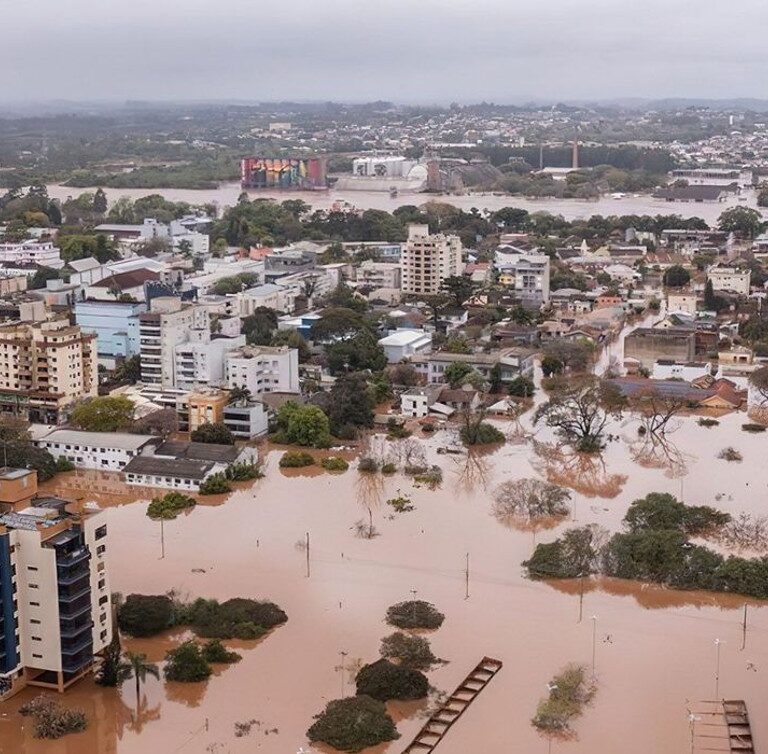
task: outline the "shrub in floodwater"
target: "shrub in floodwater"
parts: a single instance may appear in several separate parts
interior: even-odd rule
[[[573,719],[581,715],[585,706],[591,702],[596,692],[595,685],[587,681],[586,670],[583,666],[575,665],[569,665],[553,678],[549,685],[549,696],[540,702],[535,715],[531,722],[538,730],[551,734],[564,734],[570,731],[570,726]]]
[[[702,417],[698,419],[697,424],[702,427],[709,428],[714,426],[718,426],[720,423],[718,420],[709,418]]]
[[[589,575],[597,572],[606,534],[604,530],[595,525],[589,525],[567,531],[561,537],[552,542],[537,545],[530,559],[524,561],[522,565],[528,569],[529,576],[534,579],[571,578]]]
[[[677,500],[673,495],[666,493],[650,493],[643,498],[635,500],[631,503],[623,520],[626,528],[633,534],[643,531],[678,530],[689,536],[705,536],[719,530],[731,520],[730,515],[709,506],[689,506]]]
[[[383,464],[381,468],[382,474],[389,475],[395,474],[397,471],[397,464],[389,462]]]
[[[443,474],[442,470],[439,466],[435,465],[412,475],[415,482],[426,485],[433,488],[441,484],[443,480]]]
[[[199,646],[193,641],[187,641],[167,652],[164,673],[166,680],[182,682],[198,682],[206,680],[211,675],[211,668]]]
[[[41,694],[20,707],[19,712],[24,716],[32,716],[34,723],[34,734],[35,738],[52,739],[58,739],[69,733],[83,732],[87,726],[87,717],[82,711],[65,708],[57,701]]]
[[[747,432],[754,433],[761,433],[766,431],[766,426],[758,423],[746,423],[741,425],[742,430]]]
[[[221,603],[216,600],[199,598],[193,602],[180,607],[177,622],[190,625],[198,636],[206,638],[229,639],[257,639],[269,630],[287,621],[287,614],[274,603],[243,598],[234,598]]]
[[[343,472],[349,469],[349,463],[344,459],[339,457],[331,456],[321,460],[321,465],[325,470],[333,472]]]
[[[380,701],[399,700],[414,700],[426,697],[429,689],[429,683],[425,675],[419,671],[401,665],[397,665],[385,659],[381,659],[360,669],[356,677],[356,691],[358,695],[366,695]]]
[[[310,742],[323,742],[341,751],[356,752],[381,743],[398,739],[399,735],[392,719],[383,703],[368,696],[357,696],[330,701],[323,712],[316,716],[316,720],[307,731],[307,736]]]
[[[199,491],[201,495],[207,495],[222,494],[231,492],[232,488],[224,473],[215,473],[210,476],[200,484]]]
[[[465,426],[461,428],[459,433],[461,439],[464,444],[469,446],[478,445],[504,443],[506,438],[502,432],[488,422],[480,422],[479,424],[471,426]]]
[[[743,459],[742,454],[731,446],[725,448],[718,454],[718,458],[724,460],[731,462],[741,462]]]
[[[386,622],[402,629],[437,629],[442,625],[445,616],[437,610],[433,604],[422,600],[411,600],[395,604],[389,607],[386,614]]]
[[[379,470],[379,464],[374,458],[370,457],[361,457],[358,462],[357,468],[359,472],[368,473],[374,473]]]
[[[174,491],[166,494],[161,497],[157,497],[153,498],[146,511],[147,516],[154,519],[174,519],[181,511],[195,506],[196,502],[194,498],[179,492]]]
[[[387,434],[389,439],[393,440],[398,439],[405,439],[411,436],[412,432],[403,426],[395,424],[390,425],[392,426],[388,426],[388,430]]]
[[[437,430],[435,424],[429,422],[425,422],[421,427],[421,428],[423,432],[428,434],[432,433]]]
[[[241,655],[236,652],[228,650],[218,639],[211,639],[203,645],[201,652],[206,661],[213,664],[221,663],[230,664],[238,662],[242,659]]]
[[[315,459],[311,454],[301,451],[289,451],[282,456],[279,462],[279,466],[283,468],[298,468],[310,466],[315,464]]]
[[[135,637],[143,637],[152,636],[171,626],[173,622],[173,605],[171,599],[165,595],[150,595],[130,594],[120,606],[118,612],[118,624],[121,630]]]
[[[410,635],[397,631],[381,640],[380,653],[385,659],[396,660],[403,666],[418,670],[425,670],[440,660],[432,653],[429,642],[425,637]]]
[[[407,512],[414,510],[414,506],[411,499],[407,496],[401,495],[395,498],[389,499],[385,502],[390,506],[398,513]]]
[[[264,475],[259,463],[254,460],[249,462],[242,462],[234,463],[228,466],[225,471],[225,475],[228,480],[235,481],[245,481],[262,478]]]

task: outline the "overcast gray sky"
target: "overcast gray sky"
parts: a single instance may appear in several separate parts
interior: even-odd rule
[[[93,99],[279,99],[390,100],[406,102],[513,101],[522,98],[561,99],[625,97],[767,97],[768,55],[763,32],[768,26],[768,0],[445,0],[0,0],[0,100]]]

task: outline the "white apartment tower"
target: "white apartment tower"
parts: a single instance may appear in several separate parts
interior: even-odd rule
[[[448,236],[441,234],[430,235],[428,225],[410,225],[408,229],[408,239],[403,246],[401,255],[402,285],[403,293],[426,295],[434,295],[440,292],[442,282],[448,277],[460,275],[463,269],[462,258],[462,245],[458,236]]]
[[[230,389],[239,387],[248,389],[253,397],[270,392],[286,392],[299,393],[298,350],[284,347],[246,346],[226,353],[225,372],[226,385]]]
[[[209,332],[210,328],[209,312],[205,307],[194,305],[184,305],[180,299],[173,297],[159,297],[152,299],[150,311],[139,314],[141,377],[143,383],[167,388],[175,386],[176,366],[176,346],[189,341],[195,331]]]

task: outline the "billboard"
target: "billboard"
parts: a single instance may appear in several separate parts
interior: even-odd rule
[[[299,190],[314,190],[327,188],[326,174],[326,159],[321,157],[303,158],[282,158],[248,157],[241,161],[241,182],[243,188]]]

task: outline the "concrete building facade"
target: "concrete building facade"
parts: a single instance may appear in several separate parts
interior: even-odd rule
[[[750,292],[750,283],[751,273],[749,269],[744,269],[715,265],[707,271],[707,279],[712,282],[712,287],[714,291],[729,291],[744,296],[748,296]]]
[[[458,236],[448,236],[441,234],[430,235],[427,225],[410,225],[408,229],[408,239],[402,248],[400,265],[402,273],[402,291],[409,294],[434,295],[439,293],[443,281],[448,277],[460,275],[463,269],[462,258],[462,244]]]
[[[244,346],[244,347],[227,353],[225,364],[225,376],[226,386],[230,389],[238,387],[248,389],[253,397],[270,392],[286,392],[299,393],[298,350],[286,347]]]
[[[12,506],[4,504],[5,511],[0,516],[0,699],[6,698],[30,684],[62,691],[92,670],[95,656],[111,642],[113,630],[107,562],[107,528],[105,512],[77,514],[70,512],[70,504],[59,498],[37,498]],[[29,474],[28,470],[3,469],[0,478],[14,473]]]
[[[145,303],[95,301],[80,301],[75,304],[74,309],[76,322],[85,333],[94,333],[97,337],[96,345],[99,361],[105,364],[108,368],[115,365],[118,360],[130,358],[140,353],[139,315],[147,309]]]
[[[150,310],[139,315],[140,327],[141,379],[145,384],[174,387],[176,359],[175,346],[188,341],[192,332],[196,330],[210,331],[210,322],[208,310],[202,306],[182,304],[181,300],[173,297],[159,297],[152,300]]]
[[[79,326],[72,326],[65,320],[49,320],[40,322],[21,322],[0,326],[0,411],[19,415],[28,420],[46,423],[56,423],[63,408],[78,400],[97,396],[97,369],[96,334],[85,334]]]

